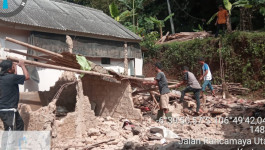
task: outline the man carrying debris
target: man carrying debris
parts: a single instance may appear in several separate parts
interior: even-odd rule
[[[218,36],[220,28],[221,30],[222,28],[223,33],[224,32],[226,27],[227,21],[229,19],[227,19],[229,15],[228,16],[228,11],[226,9],[225,10],[221,4],[218,8],[219,10],[217,14],[217,19],[215,25],[217,26],[217,30],[215,36],[216,37]]]
[[[202,95],[204,98],[204,94],[206,87],[207,86],[208,86],[212,93],[212,96],[215,96],[215,93],[213,88],[211,84],[212,76],[210,69],[208,65],[208,64],[205,63],[203,58],[199,58],[198,62],[199,60],[199,62],[202,66],[202,72],[201,70],[202,76],[201,75],[200,80],[204,79],[204,83],[202,85]]]
[[[198,81],[194,75],[193,73],[189,72],[189,68],[185,66],[184,66],[182,70],[183,70],[183,72],[184,76],[183,81],[178,84],[176,84],[176,88],[177,88],[183,85],[188,85],[181,93],[180,103],[181,101],[182,103],[185,95],[185,93],[189,92],[193,92],[196,100],[197,105],[196,112],[197,113],[202,112],[202,110],[200,108],[200,93],[201,87]]]
[[[24,130],[24,123],[18,111],[17,110],[19,99],[19,89],[18,85],[20,84],[24,84],[24,80],[25,81],[29,79],[29,75],[27,70],[23,61],[19,61],[18,65],[9,60],[3,60],[0,65],[1,69],[0,76],[0,117],[3,122],[5,131],[12,130],[14,130],[14,127],[16,127],[15,130],[22,131]],[[17,65],[21,67],[24,75],[18,75],[15,73],[17,73],[16,69]]]
[[[156,63],[155,66],[155,70],[157,73],[157,74],[154,81],[144,81],[143,84],[148,85],[158,85],[160,94],[160,110],[158,110],[157,119],[155,120],[159,120],[163,116],[164,112],[168,121],[171,116],[172,118],[172,114],[173,113],[169,112],[169,96],[168,94],[170,91],[168,87],[168,83],[165,75],[162,71],[162,65],[160,63]]]

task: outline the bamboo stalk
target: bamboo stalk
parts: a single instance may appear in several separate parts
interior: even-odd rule
[[[66,67],[59,66],[48,64],[46,64],[38,62],[28,60],[24,60],[25,64],[36,66],[39,66],[40,67],[53,69],[62,70],[73,72],[79,73],[82,74],[94,75],[98,76],[113,77],[112,75],[97,73],[98,72],[87,71],[75,69],[70,68]],[[7,59],[14,61],[18,61],[21,60],[15,57],[13,57],[7,56]]]
[[[25,53],[10,49],[5,48],[4,51],[11,53],[13,53],[25,56],[40,60],[46,61],[49,62],[53,62],[53,61],[46,58],[41,57],[32,55]]]
[[[29,44],[24,42],[19,41],[9,37],[6,37],[6,40],[20,45],[30,48],[33,50],[46,54],[50,56],[63,57],[62,55],[48,50],[32,45]]]

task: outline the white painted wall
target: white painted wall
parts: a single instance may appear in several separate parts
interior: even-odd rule
[[[124,60],[122,59],[112,59],[110,60],[110,64],[106,65],[108,64],[101,64],[101,58],[89,58],[89,60],[97,64],[98,65],[100,65],[107,69],[111,69],[115,71],[115,72],[122,73],[124,72]],[[142,57],[141,59],[136,59],[136,75],[142,75],[143,61]],[[134,61],[133,59],[128,62],[129,67],[128,70],[128,75],[134,75]]]
[[[28,38],[30,33],[28,31],[12,29],[13,28],[2,27],[1,25],[0,30],[0,35],[1,53],[1,57],[4,57],[8,54],[2,50],[4,49],[2,48],[8,48],[20,51],[25,53],[27,52],[26,48],[17,44],[14,44],[10,42],[5,41],[6,36],[7,37],[10,37],[24,42],[28,42]],[[9,54],[7,55],[17,57],[22,59],[26,59],[26,57],[20,55],[14,54]],[[17,70],[19,75],[23,73],[21,68],[19,66]],[[20,91],[24,91],[24,86],[19,85]]]
[[[142,76],[143,74],[143,58],[138,59],[140,58],[135,58],[136,74],[137,75]]]

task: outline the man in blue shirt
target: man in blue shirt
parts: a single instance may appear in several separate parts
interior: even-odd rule
[[[204,79],[204,83],[202,85],[202,94],[203,94],[206,88],[207,85],[208,87],[211,91],[213,96],[215,96],[215,93],[213,88],[211,84],[212,76],[210,69],[208,65],[209,64],[206,64],[203,58],[199,58],[199,64],[203,65],[202,66],[202,72],[201,72],[202,74],[199,80],[200,80]]]
[[[29,79],[29,75],[27,70],[23,61],[19,61],[18,65],[9,60],[3,60],[0,65],[1,69],[0,76],[0,117],[4,124],[4,127],[5,131],[12,130],[17,130],[21,131],[24,130],[24,123],[20,115],[17,110],[18,106],[19,98],[19,89],[18,85],[20,84],[24,84],[24,80],[25,81]],[[17,65],[21,67],[24,75],[17,75],[16,73],[16,69]],[[13,124],[14,122],[15,120],[15,124]],[[13,127],[15,126],[16,128]]]

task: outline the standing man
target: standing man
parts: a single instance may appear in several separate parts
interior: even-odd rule
[[[181,95],[180,102],[184,102],[183,101],[185,94],[185,93],[189,92],[193,92],[195,97],[197,106],[196,111],[196,113],[203,112],[200,108],[200,93],[201,87],[198,81],[194,75],[193,73],[189,72],[189,68],[185,66],[184,66],[182,70],[183,70],[183,72],[184,76],[183,81],[178,84],[176,84],[176,88],[177,88],[183,85],[187,85],[187,86],[182,92],[181,90]]]
[[[157,117],[156,121],[163,117],[164,112],[168,121],[171,116],[172,118],[172,114],[173,113],[169,112],[169,96],[168,94],[170,91],[168,87],[168,83],[165,75],[162,71],[162,65],[160,63],[156,63],[155,66],[155,70],[157,73],[157,74],[154,81],[144,81],[143,84],[148,85],[158,85],[160,94],[160,110],[158,110]]]
[[[214,95],[215,97],[215,93],[211,84],[212,76],[210,69],[208,65],[208,64],[205,63],[203,58],[199,58],[199,62],[202,66],[202,72],[201,70],[202,76],[201,74],[200,80],[204,79],[204,81],[202,85],[202,95],[204,98],[204,93],[207,85],[211,91],[213,97]]]
[[[3,122],[5,131],[12,130],[24,131],[24,123],[20,115],[17,111],[19,99],[19,89],[18,84],[23,85],[25,81],[29,79],[29,75],[27,70],[23,61],[19,61],[18,65],[9,60],[3,60],[0,65],[1,69],[0,76],[0,117]],[[16,69],[17,65],[22,68],[23,72],[24,75],[17,75],[16,73]],[[16,128],[13,127],[15,126]]]
[[[218,37],[219,31],[221,28],[223,32],[225,31],[227,22],[229,15],[227,10],[223,8],[222,4],[221,6],[220,4],[218,8],[219,10],[217,14],[217,19],[215,25],[217,26],[217,30],[215,36],[216,37]]]

